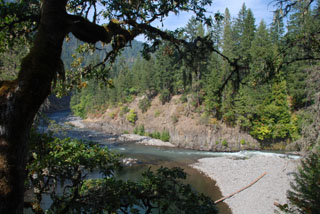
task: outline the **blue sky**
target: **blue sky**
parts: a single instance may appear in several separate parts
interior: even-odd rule
[[[242,6],[245,2],[246,7],[251,9],[254,15],[256,22],[257,27],[262,19],[268,24],[272,23],[273,15],[273,5],[272,0],[213,0],[213,4],[207,10],[213,14],[218,11],[224,13],[226,6],[230,12],[232,17],[237,17],[238,13]],[[166,18],[163,25],[159,22],[152,24],[155,26],[164,29],[173,30],[177,28],[184,27],[187,23],[190,18],[193,14],[184,12],[176,16],[173,14]],[[143,36],[139,36],[136,40],[143,40]]]
[[[254,14],[256,21],[257,26],[263,18],[268,25],[272,22],[273,12],[273,4],[269,2],[273,0],[213,0],[213,4],[207,11],[214,13],[218,11],[224,13],[226,7],[228,7],[232,17],[237,17],[238,13],[241,8],[243,3],[245,3],[247,8],[250,8]],[[163,29],[173,30],[179,27],[184,27],[192,15],[192,13],[181,13],[179,16],[171,15],[165,20]],[[161,25],[159,27],[163,28]]]

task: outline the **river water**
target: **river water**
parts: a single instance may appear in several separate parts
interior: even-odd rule
[[[122,179],[126,179],[137,180],[142,172],[149,168],[155,169],[161,166],[168,167],[182,167],[188,175],[186,182],[188,183],[199,192],[203,193],[214,200],[220,199],[222,196],[220,190],[215,184],[215,182],[203,174],[188,166],[201,158],[210,157],[232,156],[240,158],[254,155],[258,155],[262,152],[247,151],[234,153],[213,152],[190,150],[178,148],[172,148],[148,146],[131,143],[115,142],[111,140],[116,136],[88,129],[71,127],[66,125],[69,122],[73,120],[79,120],[79,118],[73,117],[69,111],[62,111],[60,112],[51,113],[47,115],[50,120],[53,120],[60,125],[65,128],[64,135],[69,137],[93,141],[106,146],[112,151],[120,153],[126,158],[133,158],[138,160],[137,164],[133,164],[132,166],[124,167],[124,170],[120,172],[118,176]],[[224,203],[219,203],[218,206],[220,213],[227,214],[232,213],[229,207]],[[280,155],[282,154],[264,153],[264,155],[268,154],[273,155]],[[43,131],[47,128],[43,127]]]

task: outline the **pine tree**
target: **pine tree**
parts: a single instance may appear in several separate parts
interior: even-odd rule
[[[250,58],[252,58],[250,65],[250,69],[251,69],[249,77],[250,77],[249,81],[253,83],[255,85],[260,82],[261,83],[269,79],[274,73],[273,61],[274,59],[274,54],[272,42],[270,37],[269,32],[263,19],[260,23],[254,38],[251,45],[250,52]]]
[[[287,88],[285,79],[273,84],[270,96],[266,97],[264,101],[260,106],[258,110],[259,119],[253,122],[251,134],[261,140],[274,140],[290,138],[292,139],[296,138],[297,134],[297,127],[294,120],[291,118],[291,114],[288,102]]]
[[[271,38],[273,44],[279,44],[280,41],[283,36],[285,31],[284,30],[284,25],[283,20],[280,16],[280,12],[279,11],[275,11],[273,15],[273,20],[271,24],[270,30]]]

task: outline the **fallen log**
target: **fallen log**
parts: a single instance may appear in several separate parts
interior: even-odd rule
[[[233,193],[220,199],[215,201],[214,203],[216,204],[221,202],[228,198],[229,198],[238,193],[248,188],[254,184],[267,174],[265,171],[264,173],[248,185]]]

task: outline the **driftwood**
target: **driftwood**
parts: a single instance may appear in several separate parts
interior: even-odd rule
[[[238,193],[248,188],[254,184],[267,174],[265,171],[264,173],[248,185],[233,193],[220,199],[215,201],[214,203],[216,204],[221,202],[228,198],[229,198]]]

